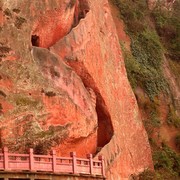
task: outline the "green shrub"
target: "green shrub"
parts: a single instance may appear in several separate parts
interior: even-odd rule
[[[166,152],[162,151],[158,151],[154,153],[153,157],[154,159],[155,169],[165,168],[169,168],[172,167],[172,163],[168,156],[167,156]]]
[[[140,70],[139,74],[136,78],[141,82],[143,88],[148,95],[150,99],[152,99],[162,91],[164,91],[168,88],[167,83],[163,75],[161,67],[162,63],[163,51],[163,49],[159,41],[159,39],[155,31],[149,29],[147,30],[146,30],[138,36],[137,37],[133,37],[131,45],[132,53],[137,62],[139,62],[140,66]]]
[[[154,172],[147,169],[148,170],[146,170],[139,175],[139,180],[154,180],[155,178],[155,173]]]
[[[160,127],[161,123],[159,117],[158,108],[157,110],[157,105],[156,103],[149,100],[144,103],[144,107],[142,107],[144,112],[148,115],[146,119],[144,121],[144,126],[147,132],[148,136],[150,140],[151,145],[153,145],[153,147],[156,147],[156,141],[150,137],[153,135],[154,131],[155,131]]]
[[[156,111],[154,111],[150,113],[151,121],[151,122],[154,128],[155,127],[160,127],[160,121],[158,117],[158,115]]]
[[[160,170],[165,170],[174,177],[178,177],[180,174],[180,156],[167,146],[168,145],[163,144],[162,147],[163,148],[158,150],[153,153],[153,158],[155,170],[162,171]]]
[[[140,65],[135,59],[130,52],[126,51],[123,51],[123,55],[125,59],[125,64],[128,78],[130,82],[132,88],[134,89],[136,88],[138,83],[137,78],[138,73],[139,75],[140,69]]]
[[[167,124],[171,126],[173,126],[177,128],[180,128],[180,117],[177,115],[173,106],[170,106],[170,107],[167,119]]]

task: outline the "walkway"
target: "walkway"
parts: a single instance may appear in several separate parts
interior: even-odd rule
[[[55,151],[52,151],[51,155],[39,155],[33,154],[33,149],[30,149],[29,154],[21,154],[9,153],[7,148],[4,148],[2,153],[0,153],[0,179],[1,180],[1,178],[14,178],[16,173],[17,174],[18,174],[19,179],[25,177],[29,179],[33,179],[33,177],[36,179],[41,176],[46,177],[47,179],[53,176],[61,176],[64,174],[72,176],[97,177],[95,178],[101,179],[105,178],[104,161],[103,157],[101,156],[98,157],[98,160],[92,158],[92,154],[87,155],[87,158],[77,158],[75,152],[71,152],[69,157],[57,157]],[[38,178],[41,179],[43,178]]]

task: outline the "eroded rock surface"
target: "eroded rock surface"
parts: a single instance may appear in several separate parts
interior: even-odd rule
[[[40,1],[36,0],[30,1],[26,0],[22,2],[14,0],[10,2],[3,0],[1,4],[0,15],[0,55],[1,60],[0,73],[0,140],[1,146],[7,145],[12,150],[24,151],[29,147],[34,147],[36,151],[42,153],[46,152],[52,148],[57,150],[59,155],[67,155],[71,151],[76,151],[78,155],[84,156],[88,153],[101,154],[105,156],[107,179],[113,180],[126,179],[131,175],[142,171],[146,168],[152,168],[151,152],[146,133],[142,124],[135,98],[128,81],[115,26],[112,19],[108,2],[107,0],[98,0],[100,1],[86,0],[75,1],[65,0],[60,1],[54,0]]]

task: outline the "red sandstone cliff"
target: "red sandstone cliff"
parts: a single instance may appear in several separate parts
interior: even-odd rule
[[[113,180],[126,179],[132,174],[136,174],[142,171],[146,168],[152,168],[151,152],[146,133],[142,124],[137,105],[136,100],[127,79],[124,63],[119,44],[115,26],[113,22],[108,2],[107,0],[101,0],[97,1],[89,0],[80,0],[79,5],[74,1],[65,1],[49,0],[41,2],[37,0],[20,2],[15,0],[10,2],[3,0],[0,3],[0,64],[0,140],[1,146],[8,146],[12,150],[24,151],[29,147],[34,147],[36,151],[41,153],[48,151],[52,148],[57,150],[58,154],[65,155],[72,151],[76,151],[78,155],[85,156],[86,153],[103,154],[106,160],[106,169],[107,179]]]

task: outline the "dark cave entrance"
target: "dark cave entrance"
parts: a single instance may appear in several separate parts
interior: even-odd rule
[[[31,39],[32,46],[36,46],[39,47],[39,36],[35,35],[33,35],[32,34]]]
[[[107,144],[111,141],[112,137],[114,134],[114,129],[112,124],[112,120],[107,106],[103,98],[92,77],[82,63],[72,62],[72,61],[67,63],[73,68],[73,69],[81,78],[81,79],[83,82],[86,89],[91,89],[94,91],[96,98],[96,103],[95,108],[97,115],[98,122],[97,139],[97,149],[96,153],[97,153]]]
[[[98,95],[97,98],[96,106],[96,110],[98,118],[98,138],[97,136],[98,141],[97,144],[98,148],[102,148],[103,147],[108,143],[109,143],[114,133],[114,130],[112,124],[110,115],[104,101],[101,96]]]

